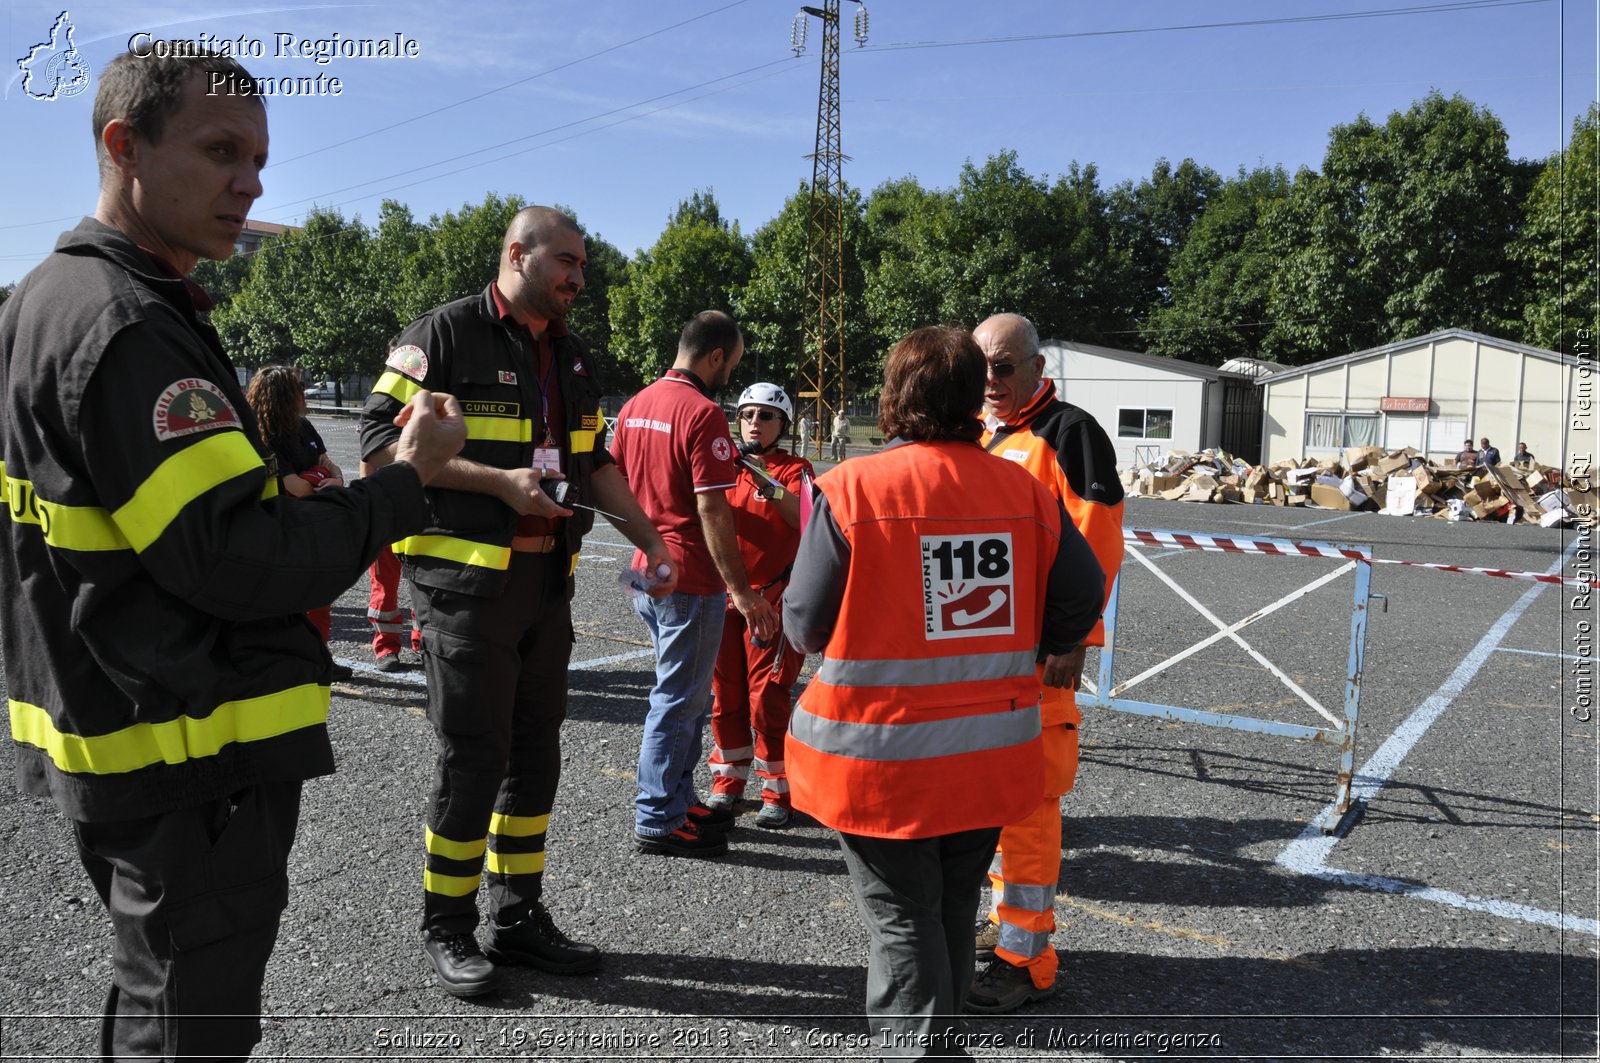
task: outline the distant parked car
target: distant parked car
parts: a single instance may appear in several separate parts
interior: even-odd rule
[[[322,381],[311,384],[304,389],[304,395],[307,400],[320,399],[334,399],[336,395],[335,383],[331,381]]]

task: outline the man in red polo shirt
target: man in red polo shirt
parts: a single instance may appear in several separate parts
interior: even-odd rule
[[[675,593],[659,597],[636,596],[635,608],[649,629],[657,656],[657,673],[641,744],[635,814],[637,847],[643,852],[700,857],[721,855],[727,850],[726,835],[735,818],[733,811],[708,809],[696,796],[693,774],[701,758],[702,734],[709,716],[709,694],[728,594],[756,637],[770,641],[778,627],[775,610],[751,585],[735,537],[733,512],[725,494],[738,480],[734,446],[723,409],[711,396],[726,384],[743,353],[743,336],[730,314],[706,310],[689,321],[681,335],[674,367],[624,405],[616,419],[611,455],[664,541],[679,575]],[[649,560],[636,552],[634,566],[649,572]]]

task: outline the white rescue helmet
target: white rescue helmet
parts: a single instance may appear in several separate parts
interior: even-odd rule
[[[737,410],[752,405],[766,406],[779,410],[789,422],[793,421],[793,405],[785,390],[773,383],[759,382],[749,386],[741,393],[737,405]]]

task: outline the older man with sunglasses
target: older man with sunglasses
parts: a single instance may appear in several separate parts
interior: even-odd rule
[[[992,453],[1023,466],[1052,492],[1092,548],[1104,572],[1108,599],[1123,557],[1121,530],[1124,501],[1111,440],[1089,413],[1057,398],[1054,382],[1042,376],[1044,363],[1035,326],[1018,314],[997,314],[984,321],[972,334],[988,364],[985,400],[991,417],[981,443]],[[1046,773],[1041,803],[1030,816],[1004,829],[990,875],[995,904],[977,934],[978,959],[986,964],[975,980],[965,1003],[969,1011],[1003,1013],[1050,994],[1059,962],[1051,941],[1062,844],[1060,798],[1072,788],[1077,768],[1079,715],[1073,695],[1087,645],[1103,645],[1103,626],[1098,624],[1076,649],[1069,687],[1044,689],[1041,704]]]

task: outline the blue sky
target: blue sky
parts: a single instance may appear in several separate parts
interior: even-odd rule
[[[294,224],[315,203],[374,221],[383,197],[405,201],[420,219],[496,192],[570,206],[588,228],[630,253],[653,242],[677,202],[708,187],[748,234],[772,217],[810,172],[822,32],[813,24],[804,56],[789,48],[794,0],[622,0],[304,5],[131,2],[68,6],[78,53],[97,71],[140,30],[162,37],[247,38],[266,53],[243,60],[257,77],[339,77],[343,93],[270,100],[271,159],[252,218]],[[849,24],[855,4],[845,0],[842,125],[848,182],[866,189],[908,174],[930,187],[952,186],[963,162],[1013,148],[1029,173],[1053,178],[1075,161],[1098,165],[1103,185],[1148,174],[1157,157],[1191,157],[1226,174],[1256,164],[1319,165],[1330,127],[1364,112],[1379,120],[1436,88],[1486,106],[1505,123],[1513,157],[1541,158],[1564,145],[1572,119],[1596,98],[1596,0],[1137,0],[1117,5],[1059,0],[869,0],[868,46],[856,48]],[[97,192],[89,118],[96,81],[78,96],[39,101],[24,93],[16,61],[48,36],[62,6],[11,0],[3,17],[0,122],[10,162],[0,173],[0,284],[26,273],[80,215],[91,212]],[[278,58],[278,33],[297,39],[402,37],[416,43],[413,58]]]

